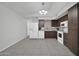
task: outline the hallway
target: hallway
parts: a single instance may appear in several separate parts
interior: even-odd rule
[[[23,40],[22,40],[14,45],[1,52],[0,53],[0,57],[1,55],[4,56],[73,56],[75,55],[71,52],[70,51],[69,49],[61,44],[55,39],[49,39],[39,40],[41,39],[37,40],[34,40],[30,39],[32,40],[25,39]]]

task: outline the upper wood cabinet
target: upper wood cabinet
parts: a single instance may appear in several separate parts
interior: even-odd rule
[[[39,20],[39,25],[38,26],[40,31],[43,27],[44,29],[44,20]]]
[[[60,26],[60,23],[64,21],[67,21],[68,19],[68,14],[58,19],[58,24],[56,25]]]
[[[51,20],[51,26],[53,27],[57,27],[58,25],[58,21],[56,20]]]

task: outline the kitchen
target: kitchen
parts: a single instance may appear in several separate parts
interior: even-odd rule
[[[36,29],[34,30],[38,32],[31,31],[33,32],[32,34],[34,35],[38,35],[37,38],[43,38],[41,39],[51,38],[49,39],[53,38],[57,39],[58,42],[64,45],[69,48],[69,50],[73,52],[75,55],[79,55],[79,39],[78,41],[79,37],[79,33],[78,35],[79,29],[79,24],[78,26],[79,22],[78,24],[79,20],[79,16],[78,18],[79,14],[78,11],[79,13],[79,3],[77,3],[77,4],[73,6],[69,9],[67,10],[67,14],[66,14],[59,18],[55,20],[50,20],[48,21],[44,19],[44,21],[42,18],[42,21],[37,21],[37,25],[39,26],[36,26],[37,30]],[[31,36],[31,38],[35,38],[37,37]],[[50,22],[45,25],[44,23],[47,23],[45,22]],[[39,25],[39,22],[43,24],[41,25]],[[34,25],[31,30],[33,30],[33,27],[35,27]],[[29,35],[30,38],[31,32]],[[29,32],[30,32],[30,31],[27,31]]]
[[[35,20],[28,20],[27,24],[28,22],[27,26],[28,24],[27,28],[28,26],[28,34],[30,39],[55,39],[59,41],[57,42],[60,42],[62,44],[64,44],[64,33],[66,33],[67,35],[68,31],[68,15],[66,15],[62,17],[58,20],[47,20],[43,19]],[[60,20],[64,19],[63,20],[63,21]],[[63,37],[60,37],[61,36]],[[61,41],[62,41],[63,42],[61,42]]]
[[[60,43],[64,45],[69,48],[69,50],[73,52],[75,55],[79,55],[79,39],[78,41],[79,37],[79,33],[78,35],[79,29],[79,24],[78,26],[79,19],[78,15],[79,17],[79,3],[76,4],[67,10],[66,13],[63,14],[63,16],[56,19],[51,20],[53,19],[51,19],[49,20],[36,18],[38,19],[37,24],[37,28],[36,26],[37,30],[36,29],[34,30],[38,32],[31,31],[34,33],[30,34],[29,35],[30,38],[37,38],[41,39],[39,38],[44,39],[51,39],[52,37],[52,40],[55,39]],[[32,36],[30,37],[30,35],[34,34],[32,35],[39,35],[36,37]],[[33,30],[33,29],[34,28],[30,29]]]
[[[26,24],[28,25],[27,28],[31,28],[31,30],[28,29],[28,37],[33,40],[33,39],[40,40],[40,39],[44,40],[48,39],[47,40],[49,39],[56,40],[61,44],[67,46],[73,53],[77,55],[77,51],[76,53],[74,52],[75,50],[73,52],[73,50],[69,44],[71,41],[68,40],[70,40],[69,35],[70,37],[70,32],[72,36],[72,31],[71,33],[69,27],[70,29],[70,21],[69,16],[70,18],[69,14],[70,13],[66,14],[58,19],[56,20],[47,20],[43,19],[35,20],[28,20],[27,24],[28,22],[29,23],[31,23],[31,24],[30,25]],[[36,23],[34,26],[32,23]],[[70,12],[69,10],[68,12]],[[33,30],[34,28],[34,32]],[[74,37],[74,36],[73,35],[73,37]],[[74,47],[73,46],[73,48],[74,48]]]

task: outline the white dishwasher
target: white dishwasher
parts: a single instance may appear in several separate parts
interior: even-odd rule
[[[38,33],[39,38],[44,39],[44,31],[39,31],[39,35]]]

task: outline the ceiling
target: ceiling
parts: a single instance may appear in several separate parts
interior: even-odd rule
[[[38,17],[40,19],[41,18],[50,19],[48,20],[54,19],[54,20],[62,16],[67,13],[67,10],[71,7],[77,3],[78,2],[46,2],[45,1],[43,6],[42,4],[43,2],[0,2],[0,4],[1,4],[16,12],[17,13],[26,18],[31,18]],[[39,14],[39,11],[43,9],[47,11],[48,11],[47,15],[43,16]]]

